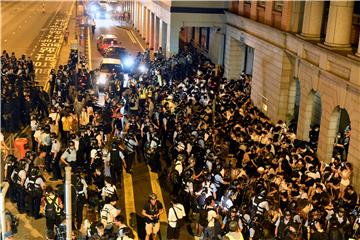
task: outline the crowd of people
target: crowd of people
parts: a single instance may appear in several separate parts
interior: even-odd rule
[[[1,56],[1,121],[2,132],[15,132],[24,127],[29,125],[30,121],[30,115],[33,113],[43,117],[47,116],[47,111],[48,95],[39,86],[38,88],[34,78],[35,74],[34,65],[32,59],[23,54],[21,57],[17,57],[14,52],[10,53],[4,50]]]
[[[19,211],[37,219],[41,217],[40,209],[44,209],[48,239],[64,239],[66,228],[64,213],[64,184],[60,181],[56,190],[45,182],[44,174],[51,175],[50,181],[64,180],[64,166],[71,166],[73,170],[72,204],[74,239],[134,239],[133,231],[124,222],[123,212],[118,208],[118,189],[122,187],[123,171],[133,174],[133,163],[141,158],[152,170],[167,178],[168,188],[171,193],[171,205],[168,209],[168,224],[167,239],[179,239],[180,229],[186,224],[192,227],[190,232],[198,239],[334,239],[339,240],[359,237],[360,211],[357,194],[351,184],[352,165],[337,153],[328,163],[318,160],[316,153],[316,146],[296,139],[295,133],[281,120],[275,124],[253,104],[250,98],[251,88],[251,77],[243,74],[237,79],[227,79],[223,77],[222,70],[201,54],[190,43],[176,55],[166,59],[160,48],[151,59],[149,50],[137,55],[132,70],[128,73],[113,71],[108,88],[101,94],[95,86],[96,72],[88,72],[85,67],[79,67],[77,52],[71,52],[68,64],[51,71],[50,79],[50,99],[45,109],[36,105],[41,114],[30,114],[27,122],[31,127],[31,149],[22,160],[8,155],[6,166],[6,177],[10,183],[9,198],[16,203]],[[156,239],[160,227],[159,218],[165,209],[155,194],[151,192],[141,213],[146,222],[144,231],[147,239]],[[23,80],[12,81],[9,76],[7,81],[19,85]],[[25,76],[27,71],[25,67],[17,76]],[[105,101],[98,101],[103,93]],[[2,56],[14,65],[12,59]]]

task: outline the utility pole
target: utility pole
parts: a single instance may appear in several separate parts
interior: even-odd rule
[[[72,232],[72,206],[71,187],[71,167],[65,167],[65,203],[66,223],[66,238],[67,240],[71,240]]]

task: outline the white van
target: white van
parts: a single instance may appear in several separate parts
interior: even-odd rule
[[[109,58],[105,58],[100,62],[99,72],[97,76],[96,81],[97,84],[100,89],[108,89],[109,85],[109,80],[114,70],[119,73],[120,73],[124,70],[123,69],[122,63],[120,59]]]

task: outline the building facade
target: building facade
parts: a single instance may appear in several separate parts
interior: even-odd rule
[[[225,22],[224,10],[226,10],[227,3],[223,1],[209,1],[204,7],[204,2],[176,1],[167,0],[157,1],[150,1],[146,0],[136,1],[131,0],[123,2],[124,10],[130,12],[131,21],[134,27],[146,42],[151,50],[156,50],[160,47],[166,52],[167,56],[177,53],[182,44],[188,42],[193,39],[196,46],[201,48],[211,57],[212,61],[219,64],[223,64],[223,59],[224,53],[222,52],[225,38],[224,30]]]
[[[289,1],[233,1],[225,14],[226,28],[225,73],[226,77],[236,79],[243,70],[252,76],[252,91],[251,98],[255,105],[264,112],[275,122],[280,119],[284,120],[297,119],[297,137],[302,140],[309,140],[309,132],[311,125],[320,124],[320,135],[318,143],[318,157],[326,162],[330,162],[332,156],[336,134],[351,123],[351,136],[347,160],[353,164],[353,183],[360,181],[360,82],[359,7],[359,3],[352,1],[307,1],[303,2]],[[359,191],[360,184],[354,184]]]
[[[252,91],[251,98],[255,105],[271,118],[273,122],[280,120],[295,120],[297,124],[297,137],[302,140],[309,140],[309,129],[317,123],[320,127],[320,134],[318,144],[318,157],[326,162],[331,161],[336,133],[351,125],[351,138],[348,153],[348,161],[353,164],[353,183],[360,182],[360,41],[359,37],[360,23],[360,3],[356,1],[258,1],[205,2],[200,2],[162,1],[131,1],[127,3],[131,11],[134,26],[149,44],[149,47],[154,49],[161,46],[170,54],[176,53],[182,42],[187,42],[193,39],[215,63],[224,65],[226,78],[237,79],[242,71],[252,75]],[[359,192],[360,184],[354,184]]]

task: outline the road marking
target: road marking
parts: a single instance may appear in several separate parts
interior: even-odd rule
[[[164,209],[164,213],[160,216],[160,221],[166,223],[167,223],[167,214],[164,200],[163,199],[162,193],[158,178],[158,174],[152,172],[150,167],[148,165],[148,169],[150,177],[150,181],[152,189],[153,192],[157,195],[158,199],[163,205]]]
[[[142,49],[144,52],[145,50],[145,49],[135,35],[132,30],[130,30],[131,34],[132,34],[139,45]]]
[[[89,28],[87,28],[88,36],[88,63],[89,69],[91,72],[92,68],[91,55],[91,39],[90,32]]]
[[[133,37],[130,31],[129,30],[125,31],[127,32],[127,34],[134,45],[135,43],[136,45],[136,42]]]
[[[156,194],[158,199],[163,205],[164,212],[160,216],[160,228],[159,232],[161,236],[161,239],[165,239],[166,233],[166,227],[163,226],[165,225],[167,226],[168,221],[167,212],[160,185],[158,178],[158,174],[156,173],[151,172],[151,169],[148,165],[148,171],[150,176],[150,180],[152,191]]]
[[[123,178],[124,183],[123,185],[124,189],[125,209],[126,218],[127,224],[129,227],[133,229],[133,232],[135,236],[135,240],[137,240],[139,239],[136,231],[130,225],[130,216],[133,212],[134,213],[136,214],[134,196],[134,192],[133,188],[132,175],[124,171]]]

